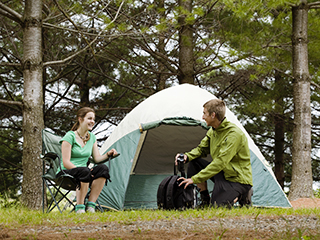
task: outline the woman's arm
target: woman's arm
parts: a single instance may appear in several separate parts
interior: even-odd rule
[[[70,160],[71,158],[71,151],[72,145],[68,142],[67,141],[63,141],[61,145],[62,158],[63,166],[67,169],[71,169],[76,167],[73,163],[72,164]]]
[[[109,158],[109,156],[114,156],[114,155],[118,154],[116,150],[114,149],[112,149],[103,155],[100,154],[97,144],[97,142],[95,142],[93,146],[93,154],[94,162],[97,163],[101,162]]]

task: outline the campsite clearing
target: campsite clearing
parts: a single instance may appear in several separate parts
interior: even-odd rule
[[[16,217],[11,219],[6,220],[2,219],[0,225],[0,239],[91,239],[152,239],[156,240],[195,239],[272,239],[320,239],[320,199],[299,199],[291,203],[294,209],[242,209],[226,210],[220,209],[179,212],[180,211],[127,211],[77,215],[78,214],[63,214],[57,213],[43,214],[35,212],[15,210],[9,212],[12,214],[16,211]],[[9,214],[8,210],[3,210],[2,215]]]

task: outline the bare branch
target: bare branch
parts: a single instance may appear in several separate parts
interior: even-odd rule
[[[58,96],[62,97],[62,98],[74,103],[75,104],[79,105],[80,103],[80,102],[73,99],[67,98],[69,97],[63,96],[63,95],[49,89],[45,89],[45,91],[55,94]]]
[[[114,111],[118,110],[125,111],[131,111],[132,109],[133,108],[125,107],[118,107],[114,108],[110,107],[112,108],[100,108],[95,110],[96,112],[101,111]]]
[[[310,7],[310,9],[319,9],[320,7],[320,5],[317,5]]]
[[[4,10],[2,11],[0,11],[0,15],[1,14],[19,23],[20,24],[24,23],[23,22],[23,16],[18,13],[4,4],[0,2],[0,9]]]
[[[320,6],[320,1],[315,2],[309,3],[308,2],[308,6],[311,8],[314,8],[314,6]]]
[[[8,164],[18,169],[22,170],[22,167],[18,166],[19,165],[14,164],[7,160],[1,157],[0,156],[0,160],[7,163]]]
[[[50,65],[63,64],[83,52],[89,48],[92,50],[93,55],[96,55],[91,47],[91,46],[98,38],[103,32],[105,30],[101,30],[97,35],[95,39],[94,39],[89,43],[85,37],[84,39],[82,32],[79,31],[84,40],[86,41],[88,45],[83,49],[76,53],[70,56],[63,60],[47,62],[43,64],[44,67]],[[105,29],[116,20],[118,16],[124,2],[125,1],[122,1],[116,14],[114,18],[111,22],[106,25]],[[57,2],[56,0],[55,1],[56,4],[60,10],[69,20],[74,26],[78,31],[78,28],[74,22],[70,19]]]
[[[5,104],[14,105],[23,106],[23,103],[18,101],[12,101],[1,99],[0,98],[0,103]]]
[[[149,95],[144,93],[140,92],[137,90],[133,88],[128,85],[124,84],[117,80],[111,77],[104,73],[102,69],[101,69],[99,65],[98,65],[100,69],[100,72],[94,71],[91,69],[90,70],[91,72],[101,76],[104,76],[105,77],[116,84],[122,87],[126,88],[131,91],[138,94],[143,96],[145,97],[149,97]],[[86,66],[82,66],[86,69],[87,69]]]
[[[0,66],[11,66],[16,67],[17,66],[21,66],[21,63],[12,63],[6,62],[2,62],[1,61]]]
[[[47,112],[48,112],[56,105],[66,96],[70,89],[73,85],[73,84],[79,75],[82,70],[81,68],[74,77],[68,87],[67,87],[65,91],[59,99],[54,102],[53,103],[48,109]]]
[[[316,83],[312,81],[310,81],[310,84],[314,86],[319,90],[320,90],[320,85],[319,85]]]
[[[54,61],[46,62],[42,65],[45,67],[51,65],[49,66],[53,65],[56,65],[63,64],[68,61],[75,57],[81,53],[87,50],[90,46],[88,44],[86,47],[74,54],[62,60]],[[93,43],[93,41],[92,41],[90,45],[94,44]]]
[[[197,74],[202,74],[206,72],[212,71],[216,69],[218,69],[222,67],[223,67],[224,64],[219,64],[221,65],[211,66],[207,66],[198,71],[197,70]],[[251,56],[253,54],[249,53],[247,54],[246,54],[237,58],[237,59],[232,60],[228,61],[226,61],[226,63],[231,65],[238,62]]]

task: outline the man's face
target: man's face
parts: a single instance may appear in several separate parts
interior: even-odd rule
[[[207,126],[212,126],[213,120],[215,116],[215,113],[209,114],[208,110],[205,108],[203,110],[203,115],[202,119],[205,120],[206,124],[207,122]]]

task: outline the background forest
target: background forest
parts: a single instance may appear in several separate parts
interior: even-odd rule
[[[273,168],[279,184],[283,187],[290,187],[292,177],[293,139],[295,111],[297,92],[310,101],[308,109],[303,108],[307,115],[310,111],[310,149],[313,182],[320,182],[319,136],[320,132],[319,77],[320,18],[319,1],[286,1],[174,0],[122,0],[86,0],[82,1],[64,0],[1,0],[0,9],[0,192],[15,199],[22,191],[25,195],[24,202],[32,208],[39,208],[40,202],[28,200],[27,196],[35,193],[30,182],[28,187],[23,182],[29,175],[38,176],[37,184],[41,183],[42,164],[38,156],[41,151],[41,130],[46,127],[58,135],[64,135],[74,123],[76,111],[82,106],[90,106],[96,110],[96,124],[94,130],[101,145],[125,115],[142,101],[156,92],[173,85],[191,83],[207,90],[226,101],[227,105],[237,116]],[[307,88],[295,85],[298,80],[295,70],[294,29],[294,11],[307,10],[306,28],[307,36],[298,38],[307,46],[307,55],[298,61],[307,64],[306,80]],[[30,128],[26,119],[37,122],[37,126]],[[28,145],[38,146],[36,150]]]

